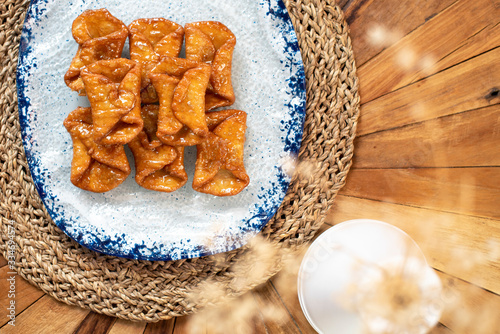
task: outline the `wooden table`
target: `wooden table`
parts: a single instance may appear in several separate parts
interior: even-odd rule
[[[355,159],[345,187],[339,195],[321,232],[340,222],[355,218],[370,218],[386,221],[404,230],[420,245],[430,264],[441,277],[445,291],[445,309],[440,323],[431,333],[500,333],[500,33],[500,0],[340,0],[351,28],[351,36],[358,68],[362,105],[355,150]],[[186,317],[154,324],[136,323],[119,320],[60,303],[18,278],[16,282],[16,328],[6,325],[7,265],[2,257],[0,272],[0,324],[2,333],[185,333],[192,317]],[[285,286],[279,283],[279,275],[252,293],[251,298],[260,311],[271,305],[281,316],[282,321],[259,314],[251,321],[255,332],[280,333],[314,333],[301,311],[295,292],[295,281]]]

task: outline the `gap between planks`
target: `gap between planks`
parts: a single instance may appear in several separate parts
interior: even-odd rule
[[[486,29],[490,34],[479,34],[471,44],[469,38],[485,27],[496,28],[500,14],[500,8],[491,1],[483,0],[472,2],[463,0],[458,1],[441,12],[423,25],[413,31],[383,51],[358,69],[358,75],[360,79],[360,93],[365,102],[370,101],[377,97],[413,82],[437,71],[441,70],[480,53],[498,46],[500,42],[499,34]],[[455,50],[459,46],[460,56],[450,57],[451,51]],[[435,59],[441,60],[434,64]],[[365,73],[370,73],[369,77]]]
[[[0,268],[0,290],[2,293],[0,296],[1,305],[7,305],[0,309],[0,327],[4,326],[10,319],[6,317],[11,310],[7,310],[7,306],[11,303],[12,299],[15,302],[16,318],[35,303],[43,297],[44,293],[39,289],[26,281],[14,271],[13,271],[7,266]],[[14,276],[15,288],[15,296],[11,296],[10,287],[10,281],[6,280]]]
[[[437,271],[443,285],[443,292],[441,298],[441,303],[443,310],[441,321],[445,326],[454,332],[459,333],[496,334],[500,333],[500,319],[497,312],[500,308],[500,296],[476,286],[468,282],[439,271]]]
[[[420,123],[409,125],[390,131],[380,132],[361,137],[355,139],[355,155],[353,159],[353,168],[402,168],[425,167],[500,166],[500,156],[497,151],[500,144],[500,103],[490,106],[430,120]]]
[[[480,168],[431,168],[379,169],[351,169],[348,175],[348,181],[338,194],[347,196],[410,206],[491,219],[500,219],[500,213],[498,209],[498,198],[500,198],[500,167],[482,167]]]
[[[35,303],[30,306],[18,315],[16,317],[15,327],[6,325],[1,328],[2,334],[19,333],[31,334],[46,333],[73,333],[85,318],[90,311],[81,308],[77,306],[70,306],[56,300],[48,295],[44,295]]]
[[[385,50],[388,45],[371,43],[369,39],[369,34],[374,33],[377,26],[375,22],[383,22],[385,26],[397,26],[397,36],[404,36],[409,34],[423,25],[440,13],[458,1],[456,0],[444,0],[440,1],[428,0],[419,1],[418,11],[410,6],[404,6],[399,0],[379,0],[375,1],[357,0],[348,0],[350,1],[342,6],[345,16],[350,28],[350,35],[353,45],[353,49],[358,67],[369,61]]]
[[[279,295],[272,285],[271,281],[266,282],[252,291],[252,293],[255,299],[263,317],[264,323],[269,333],[302,333],[302,332],[297,323]],[[278,320],[276,320],[276,313],[278,316]]]
[[[134,322],[122,319],[116,319],[112,326],[107,334],[144,334],[146,327],[147,323],[145,322]]]
[[[113,326],[116,321],[116,318],[94,312],[89,312],[85,318],[80,324],[77,329],[72,334],[104,334],[108,333]]]
[[[358,122],[357,137],[361,137],[380,132],[393,130],[431,120],[495,105],[500,103],[500,96],[494,94],[500,87],[500,69],[494,65],[500,57],[500,47],[466,62],[415,83],[391,92],[361,106],[360,118]]]

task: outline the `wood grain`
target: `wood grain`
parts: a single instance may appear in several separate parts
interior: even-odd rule
[[[24,310],[44,295],[42,291],[30,284],[21,277],[13,272],[8,266],[3,266],[0,270],[0,305],[3,305],[0,308],[0,327],[5,325],[11,319],[6,316],[11,313],[7,308],[11,303],[12,300],[15,304],[15,314],[18,315]],[[15,282],[15,289],[11,289],[11,282]]]
[[[413,207],[339,195],[326,221],[334,224],[353,219],[366,218],[384,221],[401,229],[410,235],[420,247],[431,266],[441,271],[469,282],[496,293],[500,293],[500,221]]]
[[[263,315],[259,312],[259,314],[255,315],[251,321],[251,323],[247,323],[249,329],[250,327],[252,333],[261,334],[266,334],[270,333],[267,327],[266,326]],[[219,331],[212,331],[208,330],[206,334],[218,334],[221,332]],[[257,303],[256,298],[252,295],[250,296],[253,297],[249,300],[253,300],[255,306],[257,307]],[[208,319],[206,320],[209,322],[214,320]],[[230,315],[235,317],[235,314]]]
[[[398,42],[386,49],[359,68],[358,74],[360,78],[360,93],[363,103],[365,103],[411,83],[433,72],[432,66],[433,60],[438,60],[450,54],[474,35],[490,26],[499,22],[500,14],[500,7],[497,0],[482,0],[474,1],[460,0],[441,12],[426,23],[408,34]],[[425,61],[426,57],[431,61]]]
[[[439,117],[458,113],[469,110],[481,108],[500,103],[500,95],[491,95],[492,91],[498,90],[500,86],[500,66],[492,66],[500,57],[500,47],[428,78],[395,91],[362,105],[358,126],[357,135],[361,136],[371,133],[399,127]],[[365,77],[360,76],[360,81]]]
[[[443,211],[500,219],[500,211],[498,210],[500,194],[500,167],[486,167],[482,168],[430,168],[408,169],[353,169],[349,172],[347,185],[339,192],[344,195],[387,202],[427,208]]]
[[[397,168],[420,167],[458,167],[481,166],[500,166],[500,156],[499,152],[500,142],[500,104],[484,108],[477,109],[439,118],[397,129],[367,135],[357,139],[355,145],[354,168]]]
[[[70,306],[57,301],[46,294],[39,300],[16,317],[15,327],[6,325],[1,328],[1,334],[14,334],[18,333],[31,334],[73,333],[85,318],[89,311],[76,306]]]
[[[81,323],[74,333],[75,334],[105,334],[109,331],[116,319],[116,318],[111,317],[93,312],[90,312]]]
[[[500,23],[497,18],[496,22],[493,21],[488,24],[482,29],[459,44],[455,50],[445,56],[432,66],[432,71],[436,72],[436,73],[467,60],[482,54],[499,46],[500,46]],[[412,82],[417,80],[422,76],[417,76]]]
[[[431,0],[422,0],[418,2],[418,10],[404,1],[394,0],[353,0],[345,10],[345,16],[350,28],[354,54],[359,67],[379,53],[387,46],[386,43],[376,43],[370,38],[377,28],[383,25],[385,27],[395,27],[392,32],[397,36],[404,36],[431,19],[457,0],[443,0],[439,1]]]
[[[261,314],[260,316],[259,314],[259,318],[252,324],[253,328],[253,333],[258,334],[268,334],[270,333],[266,327],[264,323],[264,320]],[[211,333],[209,332],[207,332],[207,334]],[[219,334],[217,333],[212,333],[215,334]]]
[[[0,257],[0,268],[6,265],[7,265],[8,262],[7,261],[1,254]]]
[[[295,275],[294,279],[287,278],[287,281],[291,283],[288,287],[283,284],[279,283],[282,278],[281,276],[275,277],[271,280],[273,286],[289,312],[297,324],[299,328],[302,333],[308,333],[315,334],[316,332],[309,323],[303,312],[298,298],[296,285],[297,279],[297,275]]]
[[[221,305],[214,307],[210,307],[195,314],[177,319],[174,328],[174,333],[178,334],[178,332],[216,334],[229,332],[240,333],[268,333],[260,308],[252,292],[249,292],[237,298],[228,300],[226,304]],[[179,324],[178,319],[184,321]]]
[[[253,294],[262,313],[265,326],[270,333],[300,333],[301,331],[280,298],[280,297],[269,281],[254,290]]]
[[[152,323],[147,324],[147,325],[145,329],[144,334],[169,334],[173,333],[175,322],[175,318],[169,320]]]
[[[345,186],[315,238],[335,224],[349,219],[370,218],[388,222],[404,230],[418,243],[431,265],[438,270],[445,289],[441,300],[444,310],[441,323],[429,333],[436,334],[464,333],[491,334],[500,333],[500,206],[500,75],[500,0],[420,0],[416,1],[384,0],[340,0],[336,3],[344,8],[351,31],[351,38],[358,69],[362,107],[357,132],[354,163]],[[37,333],[182,334],[190,332],[191,316],[150,324],[118,320],[58,302],[16,276],[16,328],[6,325],[6,308],[0,308],[0,333]],[[296,291],[296,275],[301,258],[297,258],[295,263],[284,272],[250,294],[251,300],[260,312],[253,320],[253,332],[258,333],[315,333],[301,310]],[[0,305],[8,303],[8,270],[5,259],[0,256]],[[199,333],[213,333],[202,324]],[[223,316],[238,316],[230,311]]]
[[[429,334],[452,334],[453,332],[445,326],[443,324],[439,323],[439,324],[429,331]]]
[[[336,3],[338,6],[342,8],[348,4],[350,0],[337,0]]]
[[[179,317],[177,318],[176,318],[173,334],[189,334],[189,317]]]
[[[107,334],[142,334],[146,331],[145,330],[147,323],[143,322],[134,322],[121,319],[116,319],[116,320]]]
[[[309,323],[301,308],[297,293],[297,280],[299,268],[305,253],[298,255],[292,259],[292,261],[286,263],[284,269],[270,280],[273,288],[275,289],[281,300],[296,323],[302,333],[309,333],[314,334],[316,332]],[[324,232],[333,226],[326,222],[319,229],[311,241],[311,243]]]
[[[500,305],[500,296],[482,289],[444,273],[438,273],[440,277],[444,287],[442,299],[443,311],[441,322],[452,331],[456,333],[495,334],[500,333],[500,319],[499,315]]]

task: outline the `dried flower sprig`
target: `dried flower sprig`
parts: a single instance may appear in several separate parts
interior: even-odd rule
[[[265,239],[258,235],[249,241],[247,249],[240,260],[232,265],[228,270],[232,273],[233,279],[229,285],[223,285],[217,282],[216,277],[202,282],[193,290],[188,293],[188,301],[194,305],[206,307],[202,311],[192,316],[188,326],[191,333],[198,333],[202,328],[206,328],[209,332],[218,333],[240,333],[245,334],[254,332],[254,324],[258,317],[262,320],[271,319],[275,322],[283,321],[284,317],[283,311],[273,305],[268,305],[264,307],[259,307],[251,292],[238,297],[238,291],[244,291],[263,283],[263,279],[291,261],[290,251],[281,249],[278,245]]]

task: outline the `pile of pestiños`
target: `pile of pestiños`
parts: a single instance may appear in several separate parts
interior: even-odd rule
[[[194,190],[218,196],[228,196],[238,194],[249,184],[249,178],[244,167],[243,159],[246,125],[246,112],[235,109],[212,111],[217,108],[233,105],[235,99],[231,79],[232,56],[236,41],[234,34],[220,22],[211,21],[191,23],[182,26],[163,18],[139,19],[126,26],[105,9],[84,11],[73,23],[72,34],[79,47],[64,78],[68,87],[89,98],[90,108],[76,108],[63,122],[73,141],[73,157],[71,169],[71,182],[79,188],[94,192],[106,192],[120,185],[131,172],[124,148],[127,143],[134,155],[136,172],[135,179],[140,186],[157,191],[172,192],[185,185],[188,178],[184,168],[184,147],[197,145],[197,157],[192,185]],[[130,47],[130,59],[120,58],[128,36]],[[179,58],[185,36],[185,58]]]

